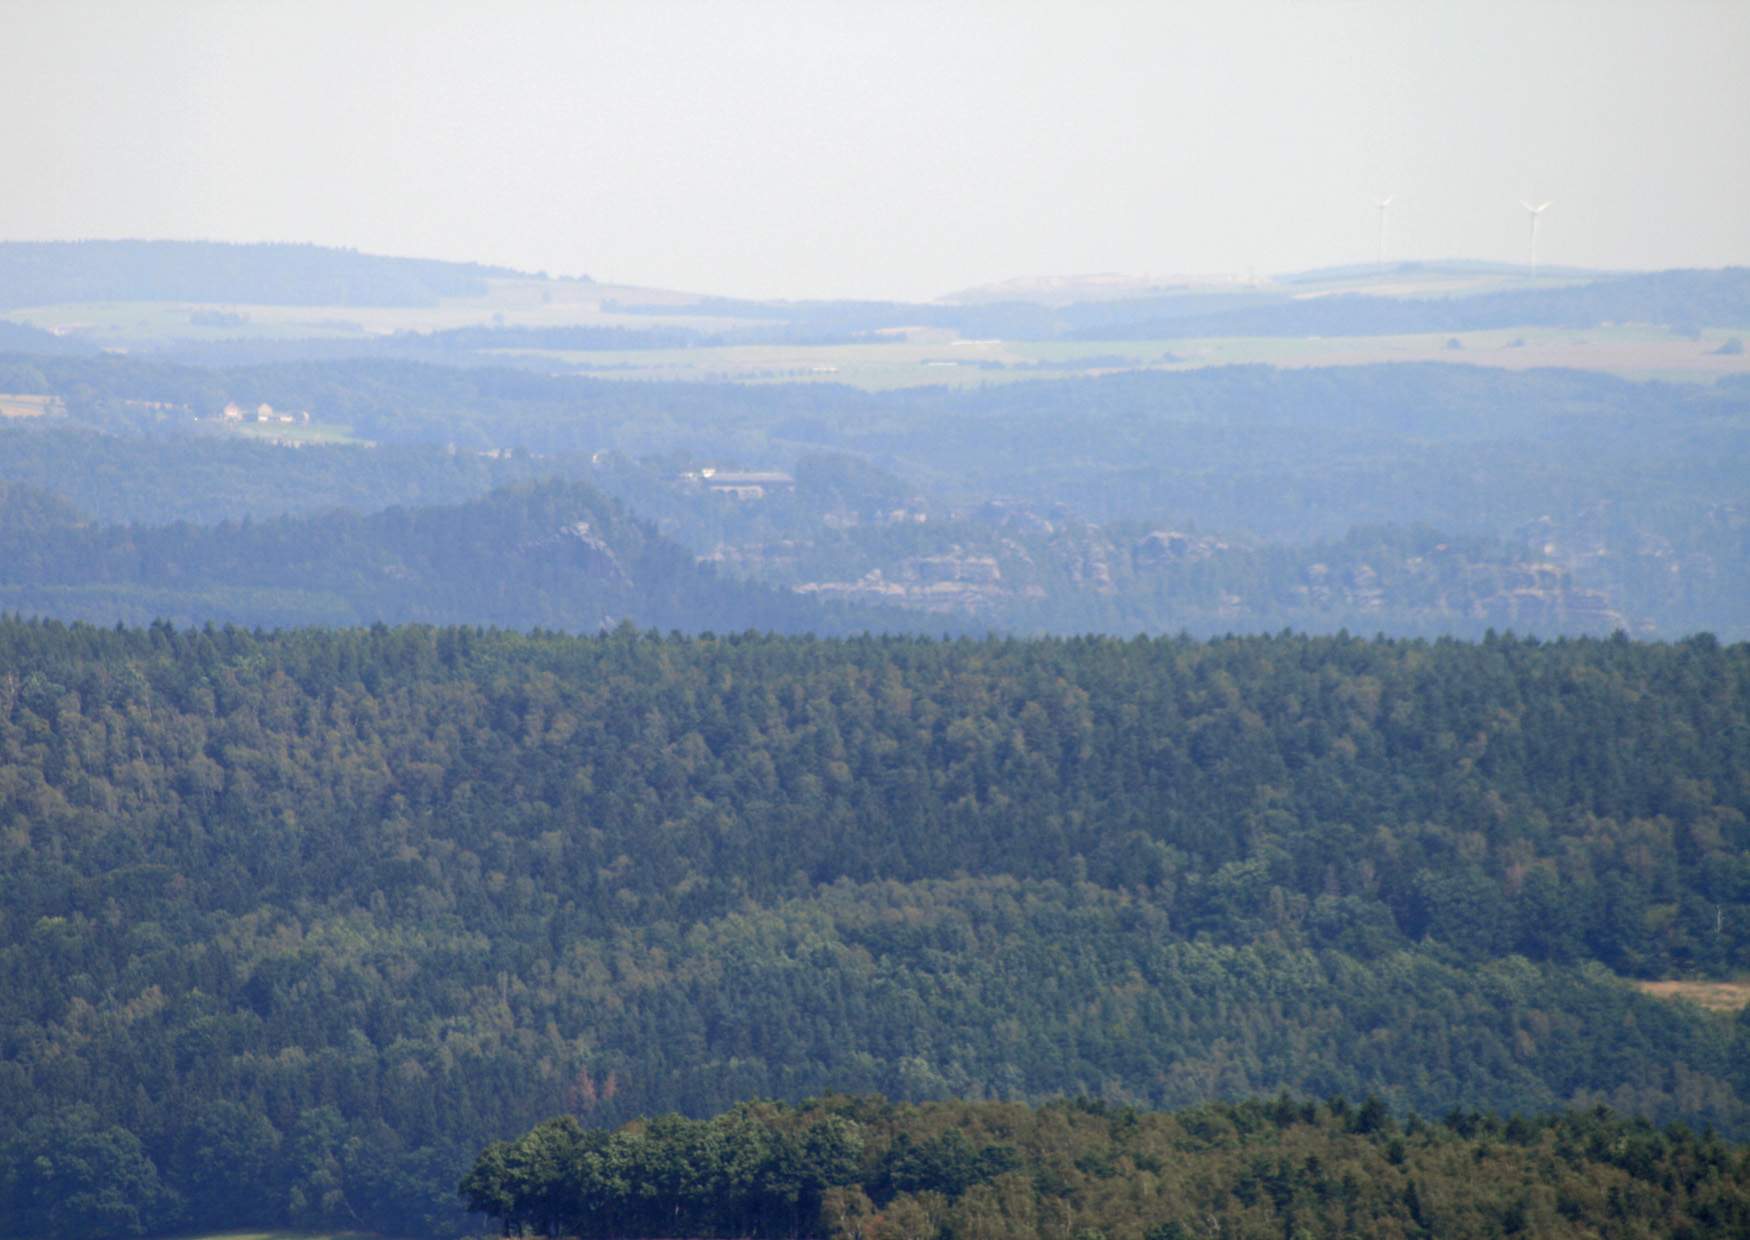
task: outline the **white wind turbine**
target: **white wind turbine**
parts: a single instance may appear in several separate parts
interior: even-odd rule
[[[1538,269],[1537,248],[1536,243],[1539,218],[1553,203],[1548,201],[1536,204],[1521,200],[1522,207],[1530,214],[1530,249],[1532,278],[1536,280]]]
[[[1386,233],[1386,215],[1387,209],[1394,199],[1395,195],[1388,195],[1382,198],[1376,198],[1371,201],[1378,212],[1377,259],[1377,265],[1382,271],[1385,265],[1384,260]]]

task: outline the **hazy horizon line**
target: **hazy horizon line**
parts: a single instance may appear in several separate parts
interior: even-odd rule
[[[520,277],[692,295],[704,298],[757,302],[821,302],[854,301],[928,304],[971,292],[999,290],[1011,285],[1019,287],[1107,280],[1144,288],[1202,284],[1246,287],[1328,273],[1380,273],[1444,267],[1464,267],[1505,272],[1540,272],[1547,274],[1615,276],[1683,271],[1728,271],[1744,266],[1736,263],[1658,267],[1548,264],[1455,255],[1427,258],[1395,258],[1382,264],[1356,259],[1265,272],[1220,270],[1159,272],[1132,270],[1034,271],[956,287],[922,300],[856,293],[827,296],[767,296],[716,291],[707,285],[683,286],[643,283],[633,279],[609,278],[590,272],[564,273],[477,258],[461,258],[423,253],[402,253],[310,240],[262,238],[247,240],[192,236],[38,236],[34,237],[0,237],[0,245],[72,245],[88,244],[207,245],[246,248],[293,247],[353,254],[365,258],[439,263],[504,271]]]

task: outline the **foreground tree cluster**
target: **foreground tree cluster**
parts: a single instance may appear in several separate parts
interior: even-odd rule
[[[654,635],[625,627],[595,639],[424,626],[331,632],[96,628],[0,621],[0,1233],[73,1237],[289,1223],[441,1236],[466,1226],[453,1189],[481,1148],[561,1110],[599,1127],[662,1112],[712,1116],[750,1097],[797,1099],[842,1090],[897,1099],[1090,1097],[1159,1108],[1270,1093],[1377,1095],[1393,1114],[1594,1108],[1750,1134],[1750,1020],[1649,999],[1624,978],[1733,977],[1750,968],[1750,648],[1711,641],[1406,642],[1321,639],[959,641]],[[838,1149],[849,1128],[787,1125],[800,1151]],[[857,1180],[880,1213],[920,1192]],[[1023,1142],[972,1126],[969,1157]],[[863,1125],[864,1154],[885,1148],[853,1107],[809,1112]],[[951,1202],[1016,1183],[1009,1168]],[[777,1229],[811,1217],[801,1189]]]
[[[1362,1104],[1297,1102],[1284,1095],[1269,1103],[1212,1104],[1169,1115],[1095,1103],[894,1105],[878,1098],[833,1097],[792,1107],[748,1103],[707,1121],[664,1116],[610,1130],[588,1129],[566,1116],[485,1149],[460,1185],[470,1210],[499,1222],[505,1234],[590,1237],[831,1237],[835,1240],[1024,1240],[1168,1240],[1211,1235],[1266,1238],[1347,1234],[1460,1237],[1741,1235],[1750,1225],[1750,1151],[1712,1137],[1624,1120],[1601,1108],[1534,1119],[1455,1111],[1434,1125],[1413,1116],[1401,1125],[1376,1097]]]

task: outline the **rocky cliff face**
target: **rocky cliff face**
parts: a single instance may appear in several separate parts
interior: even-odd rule
[[[1583,588],[1579,593],[1609,600],[1607,605],[1635,618],[1630,631],[1676,636],[1689,627],[1688,617],[1696,614],[1743,615],[1743,582],[1750,578],[1750,504],[1739,502],[1711,505],[1675,533],[1654,527],[1667,514],[1628,514],[1615,505],[1603,501],[1560,519],[1547,515],[1518,529],[1517,536],[1536,556],[1565,570]],[[1576,603],[1583,609],[1596,601],[1582,596]]]
[[[515,549],[516,556],[526,562],[540,562],[563,565],[580,570],[586,578],[621,586],[631,586],[631,580],[614,549],[595,531],[586,519],[565,524],[548,536],[523,543]]]
[[[860,603],[883,603],[936,613],[993,614],[1017,598],[1040,598],[1044,593],[1036,587],[1017,586],[1006,580],[996,555],[971,553],[956,545],[944,553],[907,557],[887,567],[873,568],[854,580],[806,581],[794,587],[799,593]]]
[[[804,595],[980,618],[999,624],[1093,627],[1095,622],[1165,629],[1188,623],[1224,622],[1241,627],[1407,622],[1419,629],[1471,632],[1490,627],[1535,633],[1605,635],[1619,628],[1649,632],[1607,589],[1581,583],[1573,567],[1557,557],[1498,544],[1466,545],[1399,536],[1306,547],[1259,544],[1171,527],[1126,530],[1078,521],[1061,512],[1036,512],[1014,504],[987,504],[929,527],[943,542],[928,550],[884,549],[878,537],[842,542],[844,572],[836,574],[804,540],[720,546],[707,558],[747,576],[783,581]]]
[[[1442,544],[1426,554],[1386,558],[1381,556],[1335,568],[1321,561],[1305,566],[1301,581],[1290,589],[1294,599],[1311,612],[1341,611],[1366,615],[1393,612],[1408,607],[1431,617],[1444,615],[1492,627],[1527,632],[1606,635],[1631,623],[1604,592],[1580,587],[1567,567],[1549,561],[1498,559],[1479,560]]]

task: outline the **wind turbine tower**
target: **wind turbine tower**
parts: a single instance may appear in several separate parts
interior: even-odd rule
[[[1384,261],[1386,232],[1386,215],[1387,209],[1396,195],[1388,195],[1373,200],[1373,204],[1378,212],[1377,261],[1378,267],[1383,270],[1385,265]]]
[[[1521,205],[1530,215],[1530,256],[1532,279],[1536,279],[1538,274],[1537,239],[1538,224],[1541,214],[1554,204],[1548,201],[1539,204],[1535,204],[1522,200]]]

